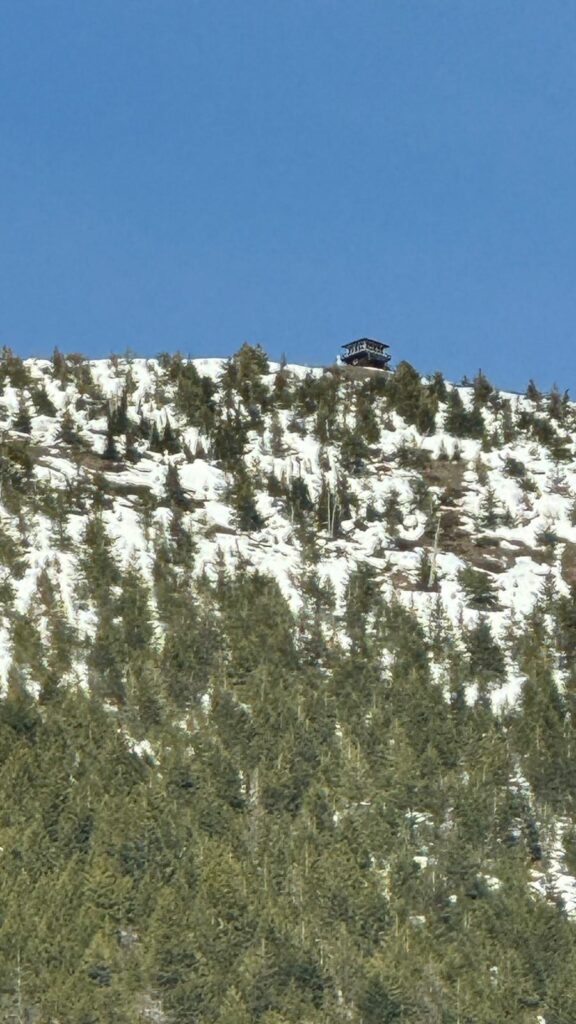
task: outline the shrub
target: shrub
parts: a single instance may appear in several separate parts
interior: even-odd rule
[[[523,479],[526,475],[526,468],[524,463],[512,457],[508,457],[505,461],[504,466],[504,472],[511,477],[517,479]]]
[[[414,443],[404,438],[396,450],[396,458],[398,465],[402,468],[418,469],[421,470],[427,467],[430,462],[430,453],[426,450],[421,448]]]

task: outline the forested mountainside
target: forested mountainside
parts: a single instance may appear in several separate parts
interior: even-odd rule
[[[262,350],[245,345],[229,361],[119,358],[91,362],[75,355],[23,362],[6,349],[0,362],[0,672],[0,1020],[32,1024],[397,1024],[573,1024],[576,1019],[576,664],[576,407],[561,393],[498,394],[482,374],[460,388],[401,363],[394,372],[271,365]]]

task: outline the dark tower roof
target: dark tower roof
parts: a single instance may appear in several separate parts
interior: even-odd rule
[[[365,343],[369,343],[372,345],[378,346],[378,348],[385,349],[391,347],[385,343],[367,337],[363,337],[351,342],[347,343],[342,346],[343,348],[348,349]]]

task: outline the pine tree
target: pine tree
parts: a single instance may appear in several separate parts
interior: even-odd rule
[[[31,381],[29,372],[22,359],[14,354],[10,348],[4,346],[0,353],[0,383],[8,380],[13,388],[20,390],[30,387]]]
[[[170,507],[183,510],[189,508],[190,503],[182,486],[177,466],[169,462],[167,469],[165,483],[166,496]]]
[[[475,406],[481,406],[485,405],[494,393],[494,389],[486,377],[480,369],[472,382],[473,390],[474,400]]]
[[[497,683],[504,679],[506,666],[502,650],[494,638],[489,622],[486,618],[480,618],[476,624],[466,632],[465,641],[469,662],[469,670],[472,678],[484,686]]]
[[[108,461],[117,461],[120,457],[117,441],[118,432],[117,417],[115,411],[113,410],[108,412],[107,418],[106,441],[105,447],[101,457]]]
[[[96,511],[87,522],[82,541],[81,553],[78,564],[82,581],[81,591],[86,597],[94,600],[99,605],[109,605],[110,589],[119,582],[120,575],[114,555],[113,545],[107,531],[104,519],[101,513]]]
[[[38,415],[53,418],[56,416],[56,408],[49,397],[45,385],[41,385],[32,389],[32,400]]]
[[[238,529],[244,532],[251,532],[260,530],[264,526],[264,521],[257,508],[256,495],[253,482],[245,471],[241,470],[236,472],[234,479],[228,489],[227,498],[234,512],[235,522]]]
[[[494,583],[488,573],[467,567],[459,573],[459,581],[463,589],[469,606],[481,610],[492,610],[496,608],[498,603],[497,592]]]
[[[66,408],[61,418],[58,438],[65,444],[77,449],[82,449],[87,446],[73,418],[69,408]]]
[[[447,432],[457,437],[466,438],[482,438],[484,431],[484,421],[480,409],[476,406],[469,410],[465,407],[458,388],[453,388],[449,391],[446,404],[447,408],[445,422],[445,428]]]
[[[383,515],[386,523],[388,532],[392,539],[396,538],[404,518],[400,502],[400,497],[398,492],[395,488],[391,488],[387,494],[384,503]]]
[[[13,429],[21,433],[30,435],[32,426],[32,420],[28,406],[23,396],[21,396],[19,402],[18,412],[13,422]]]

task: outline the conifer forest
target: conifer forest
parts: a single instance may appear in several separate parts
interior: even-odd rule
[[[229,360],[126,356],[94,361],[72,354],[23,361],[4,348],[0,368],[0,1024],[575,1024],[576,1012],[576,407],[561,390],[501,393],[480,373],[456,386],[400,361],[393,372],[345,367],[312,368],[272,363],[258,346],[243,345]]]

